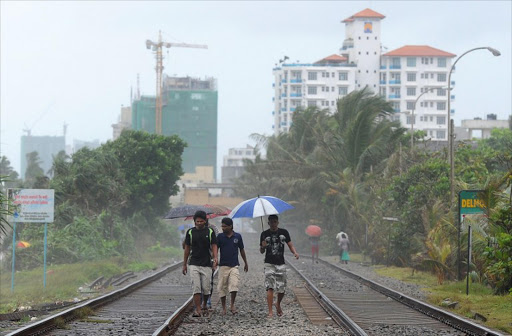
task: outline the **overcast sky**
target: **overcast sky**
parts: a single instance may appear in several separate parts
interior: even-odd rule
[[[172,48],[165,52],[164,72],[170,75],[202,77],[211,76],[218,78],[219,101],[218,108],[218,168],[229,148],[254,144],[248,137],[252,133],[272,135],[273,83],[272,67],[286,54],[291,61],[313,62],[339,51],[345,36],[345,27],[342,20],[366,8],[370,8],[386,16],[381,25],[381,41],[388,51],[407,45],[426,45],[459,55],[475,47],[490,46],[502,52],[499,58],[484,50],[475,51],[460,60],[452,77],[456,84],[453,93],[457,98],[451,105],[456,111],[455,124],[460,126],[460,120],[496,113],[499,119],[507,119],[511,112],[511,30],[511,1],[262,1],[255,2],[187,1],[111,1],[2,1],[0,46],[1,66],[1,98],[0,152],[7,157],[18,172],[20,168],[20,140],[24,128],[30,129],[33,135],[62,135],[64,123],[68,124],[67,144],[72,144],[73,139],[106,141],[112,138],[112,124],[118,121],[121,105],[130,105],[130,88],[136,89],[136,77],[140,74],[140,93],[155,95],[155,57],[145,46],[146,39],[157,40],[158,31],[162,29],[164,41],[207,44],[209,49]],[[199,124],[197,128],[209,128]]]

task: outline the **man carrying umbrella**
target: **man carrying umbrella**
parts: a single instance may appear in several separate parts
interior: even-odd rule
[[[293,245],[288,231],[282,228],[278,228],[279,222],[277,215],[270,215],[268,218],[269,229],[262,232],[260,238],[260,254],[265,253],[264,267],[265,273],[265,285],[267,293],[268,317],[273,317],[273,303],[274,291],[277,291],[277,301],[275,305],[278,316],[282,316],[283,312],[281,306],[281,302],[284,296],[286,288],[286,268],[284,258],[284,245],[287,244],[290,250],[298,260],[299,256]]]
[[[195,308],[194,317],[201,317],[201,292],[203,295],[203,310],[207,311],[206,303],[211,292],[211,283],[212,271],[217,267],[217,241],[216,236],[211,228],[204,227],[207,221],[207,214],[203,211],[197,211],[193,216],[195,227],[187,231],[185,239],[184,261],[182,274],[186,275],[188,271],[187,261],[189,262],[190,270],[190,276],[192,281],[193,291],[193,297]],[[210,248],[213,255],[210,255]],[[190,262],[188,260],[190,255]]]

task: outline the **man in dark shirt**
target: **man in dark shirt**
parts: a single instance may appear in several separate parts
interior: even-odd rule
[[[292,243],[288,231],[284,229],[278,228],[279,221],[277,215],[270,215],[268,218],[268,224],[271,228],[262,232],[260,238],[260,253],[265,253],[264,267],[265,273],[265,285],[267,293],[268,317],[273,317],[273,296],[275,290],[278,293],[276,305],[277,316],[282,316],[283,312],[281,308],[281,302],[284,296],[286,287],[286,268],[284,258],[285,243],[294,255],[296,259],[300,258]]]
[[[230,309],[233,315],[237,313],[234,303],[238,290],[239,278],[240,280],[238,254],[239,250],[245,264],[244,267],[244,271],[248,272],[248,265],[242,237],[240,234],[233,231],[233,220],[228,217],[224,217],[221,222],[222,233],[217,236],[218,246],[220,253],[219,271],[218,280],[218,289],[221,300],[223,311],[223,315],[226,314],[226,296],[229,291],[231,298],[231,304]]]
[[[203,295],[203,311],[207,312],[207,308],[206,303],[211,292],[211,281],[212,271],[217,267],[217,239],[212,229],[205,227],[207,221],[207,217],[205,211],[197,211],[194,216],[195,227],[187,231],[185,239],[184,261],[183,268],[183,274],[186,275],[188,270],[187,263],[190,255],[189,265],[193,289],[193,298],[196,310],[193,315],[195,318],[201,316],[201,292]]]

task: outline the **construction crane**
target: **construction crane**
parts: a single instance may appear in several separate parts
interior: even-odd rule
[[[155,120],[155,134],[162,134],[162,73],[164,68],[163,65],[163,57],[162,48],[164,47],[169,48],[174,47],[197,48],[208,49],[207,45],[192,44],[182,43],[170,43],[162,41],[161,31],[159,31],[159,37],[158,42],[154,42],[150,40],[146,40],[146,45],[147,49],[151,49],[155,52],[156,58],[156,97]]]

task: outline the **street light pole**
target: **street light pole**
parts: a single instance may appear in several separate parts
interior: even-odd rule
[[[494,56],[499,56],[502,54],[497,50],[490,47],[478,47],[469,50],[465,52],[457,58],[451,67],[448,77],[447,110],[447,118],[448,152],[448,161],[450,165],[450,209],[453,203],[454,187],[453,183],[454,181],[454,144],[453,133],[451,123],[450,107],[451,95],[451,75],[456,64],[462,57],[471,52],[482,49],[486,49],[490,51]]]

